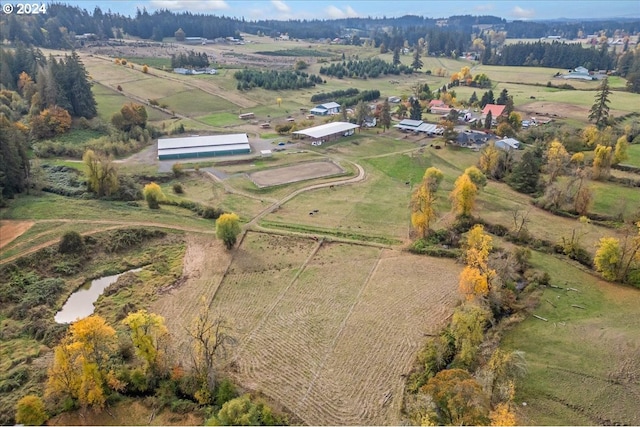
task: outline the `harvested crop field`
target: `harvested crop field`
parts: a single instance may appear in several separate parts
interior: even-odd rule
[[[312,425],[391,425],[399,423],[404,381],[403,375],[408,373],[426,333],[434,333],[442,326],[457,300],[456,283],[460,268],[454,261],[413,255],[388,249],[250,232],[238,250],[212,304],[212,309],[232,321],[238,345],[235,349],[230,373],[242,386],[261,393],[286,408],[301,422]]]
[[[330,161],[320,161],[303,163],[290,166],[259,171],[249,174],[250,179],[259,187],[266,187],[291,183],[306,180],[320,178],[344,173],[344,170],[338,165]]]

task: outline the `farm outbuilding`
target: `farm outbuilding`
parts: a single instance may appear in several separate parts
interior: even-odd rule
[[[323,141],[327,139],[337,139],[338,137],[352,135],[355,129],[359,128],[359,126],[355,124],[344,122],[331,122],[329,123],[293,132],[294,135],[299,136],[307,136],[311,138],[315,141]]]
[[[228,155],[249,154],[251,150],[248,140],[247,134],[231,134],[227,135],[218,135],[198,136],[158,139],[158,160],[171,160],[189,158],[193,158],[214,157]]]

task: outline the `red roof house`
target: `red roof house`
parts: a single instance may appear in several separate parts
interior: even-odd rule
[[[492,118],[496,119],[498,117],[503,114],[505,109],[505,105],[490,104],[486,104],[483,110],[482,111],[482,118],[485,119],[490,110],[492,117]]]

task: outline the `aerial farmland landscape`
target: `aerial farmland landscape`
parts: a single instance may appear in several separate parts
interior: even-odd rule
[[[575,1],[537,2],[299,1],[295,0],[86,2],[2,4],[0,30],[0,425],[640,425],[640,116],[640,14],[637,1],[585,2],[578,12]]]

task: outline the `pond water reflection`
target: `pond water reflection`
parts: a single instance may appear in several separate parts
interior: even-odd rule
[[[94,303],[108,286],[116,282],[119,277],[130,272],[138,272],[143,268],[137,268],[118,274],[95,279],[81,287],[71,295],[65,303],[60,311],[55,315],[54,320],[58,323],[71,323],[77,320],[90,316],[95,311]]]

